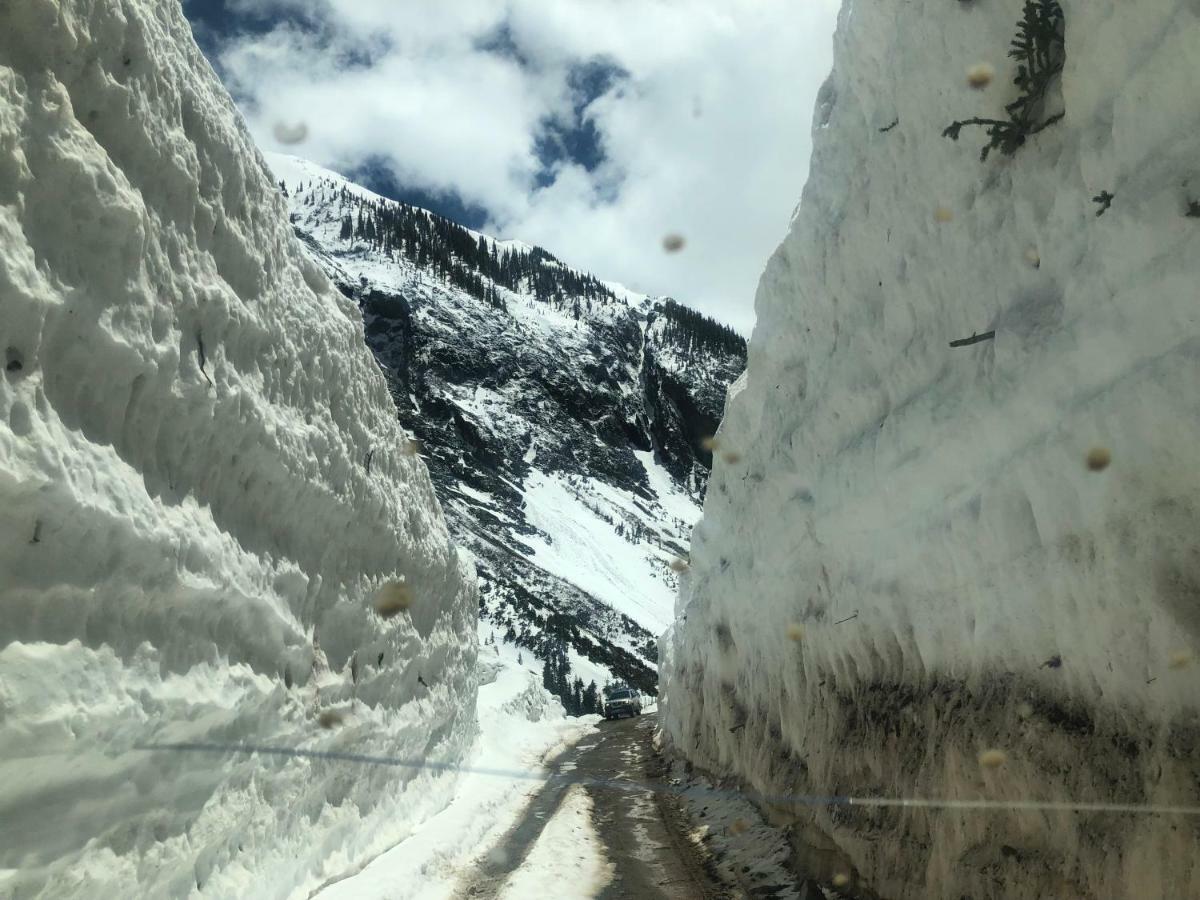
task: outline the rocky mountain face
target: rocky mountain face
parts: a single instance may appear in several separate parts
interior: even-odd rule
[[[481,614],[497,631],[544,659],[567,659],[574,678],[586,681],[620,677],[653,694],[656,688],[656,637],[671,619],[677,580],[670,563],[687,555],[688,531],[698,515],[712,459],[704,441],[719,425],[726,388],[745,366],[745,343],[734,332],[671,300],[653,300],[571,269],[538,247],[490,239],[419,209],[385,200],[329,171],[292,157],[270,156],[296,232],[315,261],[362,310],[367,341],[387,377],[402,424],[418,437],[409,451],[425,458],[454,538],[476,555],[481,584]]]

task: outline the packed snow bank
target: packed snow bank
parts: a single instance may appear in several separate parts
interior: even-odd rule
[[[531,797],[542,787],[549,773],[544,764],[595,727],[597,716],[566,718],[562,704],[542,687],[539,663],[512,644],[501,642],[479,648],[480,683],[478,700],[479,740],[466,761],[467,771],[459,780],[452,800],[442,811],[426,820],[408,836],[356,874],[327,887],[317,895],[322,900],[446,900],[462,890],[464,873],[515,824]],[[490,629],[480,622],[480,638]]]
[[[454,780],[426,770],[222,751],[191,753],[140,750],[155,743],[251,744],[384,755],[454,766],[474,735],[475,588],[472,567],[451,545],[423,463],[403,453],[404,441],[383,378],[365,346],[360,315],[298,251],[278,192],[228,98],[196,47],[177,4],[132,0],[32,0],[0,6],[0,445],[0,866],[4,896],[283,896],[299,893],[389,844],[449,798]],[[413,605],[385,622],[371,607],[377,587],[405,581]]]
[[[789,235],[762,276],[747,375],[731,389],[720,441],[741,459],[717,463],[679,600],[677,625],[662,641],[665,723],[672,742],[693,759],[771,793],[1200,805],[1200,673],[1191,661],[1200,650],[1200,308],[1197,297],[1200,221],[1184,214],[1200,196],[1200,112],[1192,87],[1200,77],[1200,19],[1191,0],[1065,2],[1066,68],[1048,91],[1043,115],[1066,114],[1005,157],[998,149],[981,164],[982,129],[965,128],[956,143],[940,135],[953,120],[1003,116],[1017,93],[1008,51],[1022,4],[887,1],[841,12],[834,72],[819,94],[811,176]],[[1025,810],[890,810],[781,804],[802,849],[825,855],[887,897],[1200,896],[1200,838],[1196,818]],[[986,91],[968,88],[966,70],[984,61],[998,70]],[[988,748],[1007,753],[1007,763],[985,771],[977,759]],[[952,348],[949,342],[995,330],[994,339]]]

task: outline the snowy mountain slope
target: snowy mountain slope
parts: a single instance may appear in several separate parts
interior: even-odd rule
[[[1200,80],[1200,19],[1192,2],[1065,2],[1065,69],[1050,81],[1033,123],[1046,125],[1007,156],[997,148],[981,163],[984,130],[966,127],[953,142],[942,130],[971,115],[1002,120],[1019,93],[1008,51],[1023,10],[1019,2],[885,2],[844,6],[838,29],[835,70],[819,94],[812,173],[792,228],[762,277],[747,373],[731,391],[719,438],[742,458],[715,468],[678,605],[679,621],[663,643],[664,714],[669,737],[691,759],[773,794],[1195,805],[1200,801],[1200,625],[1199,306],[1200,223],[1186,213],[1200,197],[1200,112],[1190,87]],[[1200,897],[1200,832],[1194,817],[1005,809],[988,811],[780,806],[774,813],[793,822],[799,858],[826,879],[839,870],[882,897]],[[985,90],[970,90],[966,71],[981,62],[995,66],[996,78]],[[995,770],[978,763],[988,748],[1007,755]],[[955,347],[950,342],[994,331],[994,338]]]
[[[394,842],[451,796],[454,779],[427,771],[225,751],[189,753],[142,749],[160,743],[243,744],[378,754],[455,765],[475,736],[476,587],[472,564],[451,543],[426,467],[409,454],[384,379],[364,345],[361,315],[298,250],[277,191],[228,97],[194,44],[177,4],[127,0],[33,0],[0,6],[0,462],[0,896],[295,896]],[[404,581],[413,605],[386,620],[373,610],[377,588]]]
[[[672,301],[652,301],[570,269],[540,248],[495,240],[402,204],[390,203],[332,172],[295,157],[270,155],[269,161],[288,196],[293,226],[318,263],[363,310],[367,339],[389,379],[402,422],[418,435],[455,538],[477,555],[483,595],[482,614],[515,641],[546,656],[550,645],[563,643],[612,674],[654,691],[655,637],[671,620],[676,580],[668,565],[685,551],[711,459],[702,439],[715,430],[725,389],[742,368],[744,342]]]

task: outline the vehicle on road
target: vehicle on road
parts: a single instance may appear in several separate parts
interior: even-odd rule
[[[633,717],[642,713],[642,703],[640,693],[624,685],[616,685],[605,689],[604,693],[603,714],[605,719],[615,719],[625,715]]]

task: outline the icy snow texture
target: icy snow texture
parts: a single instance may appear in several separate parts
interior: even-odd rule
[[[135,749],[145,742],[254,743],[458,762],[474,735],[475,586],[472,565],[452,547],[423,463],[400,452],[403,436],[381,373],[364,345],[360,314],[298,250],[275,187],[230,101],[194,43],[177,4],[134,0],[24,0],[0,5],[0,444],[0,870],[0,896],[288,896],[337,874],[323,862],[334,851],[346,866],[392,844],[450,796],[454,779],[421,770],[221,753],[188,754]],[[384,622],[370,608],[374,589],[389,580],[406,580],[417,600],[411,611]],[[319,729],[318,714],[331,708],[344,718],[338,728]]]
[[[663,640],[666,725],[673,742],[694,759],[771,792],[1200,804],[1200,672],[1168,665],[1176,650],[1200,659],[1200,263],[1200,222],[1183,214],[1200,192],[1200,8],[1191,0],[1065,0],[1067,67],[1047,111],[1067,114],[1009,157],[978,161],[983,132],[966,128],[957,144],[939,135],[953,119],[1005,115],[1015,63],[1005,57],[1022,4],[884,0],[840,15],[834,72],[819,94],[811,175],[789,235],[763,273],[747,374],[731,390],[720,437],[742,453],[738,463],[717,462],[679,600],[677,625]],[[851,868],[885,897],[1200,896],[1200,845],[1195,818],[1064,813],[813,810],[797,806],[777,811],[792,818],[802,859],[818,875]],[[998,78],[985,93],[968,89],[965,72],[981,60],[996,65]],[[983,774],[976,756],[992,746],[1008,752],[1006,766]],[[1088,471],[1084,456],[1097,445],[1113,453],[1107,471]],[[995,340],[951,350],[949,341],[995,329]],[[1116,198],[1102,218],[1091,199],[1103,190]],[[807,629],[801,642],[788,639],[790,622]]]

